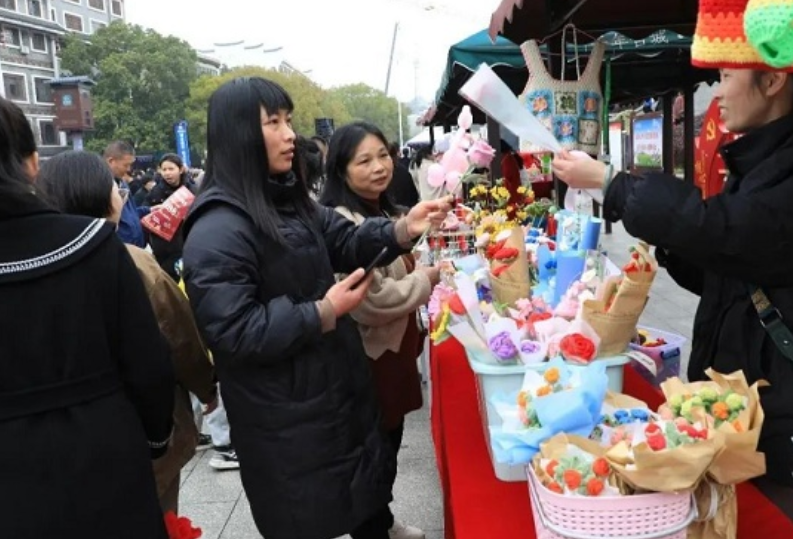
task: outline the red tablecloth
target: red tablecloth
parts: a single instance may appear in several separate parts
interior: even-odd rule
[[[479,418],[474,376],[469,367],[462,348],[453,340],[431,350],[431,377],[432,395],[431,422],[444,498],[446,539],[533,539],[535,535],[526,483],[508,483],[497,480],[493,472]],[[750,483],[738,486],[739,516],[738,539],[772,539],[793,538],[793,523],[785,515]],[[625,369],[625,392],[646,402],[655,409],[660,403],[660,394],[629,367]]]

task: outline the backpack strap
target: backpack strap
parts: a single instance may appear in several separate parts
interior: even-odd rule
[[[784,322],[781,312],[773,305],[767,295],[757,285],[747,284],[748,289],[752,303],[759,316],[760,322],[763,327],[774,342],[781,354],[789,360],[793,362],[793,333]]]

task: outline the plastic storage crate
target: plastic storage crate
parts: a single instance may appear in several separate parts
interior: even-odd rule
[[[682,349],[688,339],[680,335],[652,328],[639,326],[638,330],[646,332],[654,339],[663,338],[667,344],[655,347],[645,347],[635,343],[630,344],[631,349],[642,353],[655,361],[657,375],[652,373],[637,361],[631,361],[632,366],[649,382],[657,387],[668,378],[677,377],[680,373],[680,365]]]
[[[489,426],[501,426],[501,419],[495,408],[490,402],[491,396],[501,393],[510,393],[519,391],[522,386],[525,372],[530,369],[542,371],[549,365],[545,363],[533,365],[495,365],[478,360],[476,355],[466,351],[471,368],[475,375],[476,381],[480,415],[486,443],[496,477],[500,480],[508,482],[525,481],[526,477],[525,467],[521,465],[512,466],[495,462],[490,444]],[[603,358],[595,360],[606,362],[609,381],[608,387],[612,391],[620,393],[623,387],[623,369],[630,359],[625,356],[617,356],[609,358]]]

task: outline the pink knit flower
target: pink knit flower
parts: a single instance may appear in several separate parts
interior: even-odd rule
[[[443,310],[443,306],[448,303],[449,299],[454,295],[455,291],[453,288],[443,283],[439,283],[433,290],[428,303],[428,313],[431,320],[436,320],[437,316]]]
[[[468,149],[467,156],[470,163],[477,168],[485,168],[489,167],[495,155],[495,151],[486,141],[479,139],[474,142],[472,146]]]

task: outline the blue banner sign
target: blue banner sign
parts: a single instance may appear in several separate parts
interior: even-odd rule
[[[188,129],[188,125],[187,121],[183,120],[176,123],[174,127],[177,152],[182,159],[185,166],[189,168],[191,167],[190,152]]]

